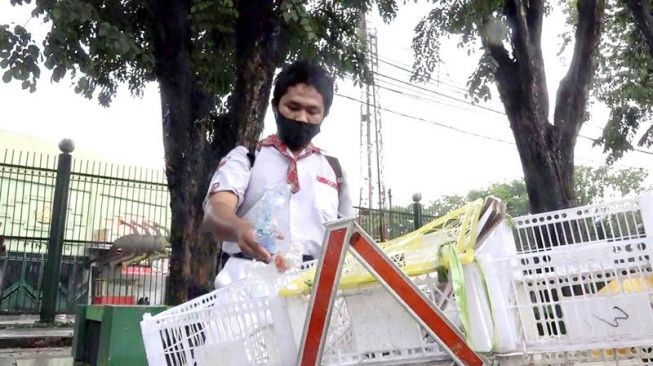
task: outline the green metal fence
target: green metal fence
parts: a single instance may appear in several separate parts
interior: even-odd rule
[[[395,238],[414,230],[417,227],[421,226],[422,222],[428,222],[436,217],[427,213],[421,215],[421,219],[416,217],[413,212],[394,210],[387,210],[371,209],[358,207],[354,207],[355,214],[358,224],[377,241],[381,241]]]
[[[34,312],[39,310],[42,279],[49,231],[50,213],[56,177],[56,157],[42,154],[5,150],[0,167],[0,231],[4,237],[5,252],[0,263],[0,312]],[[74,276],[70,260],[65,260],[62,264],[63,273]],[[68,294],[62,294],[61,299],[66,302]]]
[[[72,167],[64,250],[80,262],[89,264],[90,299],[92,303],[133,304],[140,303],[163,304],[165,300],[165,282],[168,271],[168,258],[138,260],[138,256],[132,259],[125,253],[121,254],[112,252],[111,247],[118,240],[130,239],[134,242],[150,240],[153,236],[166,237],[170,219],[169,198],[165,177],[163,171],[114,165],[106,162],[92,162],[75,160]],[[129,258],[122,265],[115,263],[118,258],[111,258],[115,253],[121,258]]]
[[[58,313],[72,313],[76,304],[101,303],[128,304],[136,303],[163,304],[165,297],[165,283],[168,271],[168,258],[137,260],[127,266],[111,265],[111,245],[120,238],[165,235],[170,220],[169,201],[165,177],[162,171],[120,166],[104,162],[73,160],[69,183],[56,307]],[[38,313],[41,305],[43,276],[49,272],[45,269],[54,203],[55,182],[57,175],[57,156],[6,150],[0,162],[0,233],[4,238],[5,251],[0,258],[0,313]]]
[[[170,219],[169,196],[163,171],[74,159],[69,154],[52,155],[6,150],[0,158],[0,233],[4,238],[5,252],[0,255],[0,313],[37,313],[44,308],[52,309],[49,313],[73,313],[77,304],[164,304],[168,265],[169,244],[167,240]],[[359,224],[378,240],[385,240],[399,236],[412,230],[430,217],[408,212],[355,208]],[[122,248],[129,242],[155,242],[166,250],[148,254],[148,258],[127,253]],[[49,250],[60,267],[47,267]],[[67,194],[62,195],[55,192],[64,180]],[[73,164],[67,169],[62,170],[62,156]],[[52,292],[56,292],[56,302],[44,301],[55,298]],[[57,235],[63,240],[58,244],[54,239]],[[50,278],[56,276],[58,268],[59,280]],[[65,221],[58,220],[59,216],[65,216]],[[417,202],[416,209],[422,210]]]

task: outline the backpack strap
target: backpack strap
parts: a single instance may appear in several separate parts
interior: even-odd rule
[[[336,182],[339,190],[340,185],[343,183],[343,174],[341,166],[338,159],[332,156],[326,155],[324,155],[327,160],[329,164],[332,168],[336,176]]]
[[[256,158],[256,149],[252,147],[251,146],[248,150],[247,157],[249,159],[250,165],[250,169],[252,169],[254,165]]]

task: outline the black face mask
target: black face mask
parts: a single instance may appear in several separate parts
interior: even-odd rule
[[[299,150],[307,145],[320,131],[320,124],[314,124],[301,122],[290,119],[284,116],[278,111],[276,115],[277,128],[279,137],[284,144],[293,151]]]

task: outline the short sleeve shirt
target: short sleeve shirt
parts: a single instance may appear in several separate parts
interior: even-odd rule
[[[299,186],[299,191],[291,195],[289,206],[289,227],[291,243],[299,245],[305,255],[311,255],[317,258],[321,252],[321,246],[325,231],[324,223],[342,217],[352,217],[353,211],[349,191],[344,174],[341,182],[337,182],[336,173],[321,151],[296,160]],[[289,158],[280,152],[273,146],[262,146],[256,156],[255,164],[250,169],[250,160],[247,155],[248,151],[245,147],[239,146],[234,149],[221,160],[211,180],[207,197],[216,192],[225,191],[233,192],[238,198],[236,213],[241,218],[262,198],[265,188],[274,184],[287,183],[288,175]],[[238,243],[226,241],[223,245],[223,251],[232,254],[240,251]]]

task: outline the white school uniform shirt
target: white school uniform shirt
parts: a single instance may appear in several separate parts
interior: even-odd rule
[[[304,254],[318,258],[321,253],[321,247],[325,232],[324,224],[340,217],[353,217],[353,209],[346,178],[343,171],[342,182],[337,183],[336,174],[326,158],[322,150],[318,151],[296,161],[299,185],[299,190],[290,197],[289,229],[291,242],[300,246]],[[283,154],[275,146],[261,146],[257,153],[254,166],[250,168],[250,160],[247,155],[248,151],[244,146],[238,146],[226,155],[220,162],[218,168],[212,178],[207,197],[216,192],[229,191],[238,196],[237,215],[242,218],[262,197],[265,188],[270,185],[288,182],[289,157]],[[233,254],[241,251],[236,242],[225,241],[222,246],[223,251]],[[288,155],[293,154],[286,148]],[[230,258],[230,262],[237,258]]]

